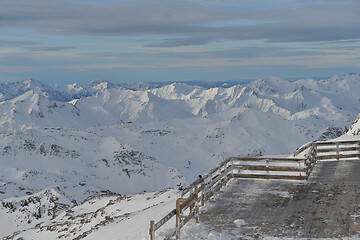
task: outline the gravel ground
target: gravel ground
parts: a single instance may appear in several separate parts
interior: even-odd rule
[[[333,161],[331,162],[318,162],[311,176],[308,181],[274,180],[232,179],[210,203],[203,207],[200,219],[207,232],[214,231],[228,235],[232,239],[295,238],[307,239],[312,238],[347,238],[360,239],[360,161]]]

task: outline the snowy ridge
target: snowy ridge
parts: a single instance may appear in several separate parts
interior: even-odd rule
[[[37,240],[60,239],[81,239],[86,237],[86,239],[148,239],[146,232],[138,231],[140,229],[146,229],[148,226],[148,222],[142,220],[145,218],[160,217],[162,211],[170,210],[177,193],[173,190],[167,189],[159,192],[139,194],[131,196],[123,196],[112,193],[100,193],[86,199],[81,205],[73,207],[52,218],[48,221],[40,222],[35,225],[27,225],[24,230],[15,232],[7,237],[9,239],[32,239],[35,235]],[[128,232],[123,232],[125,228]]]
[[[157,120],[182,119],[221,113],[230,109],[239,108],[251,108],[261,112],[269,112],[289,120],[296,120],[314,118],[320,118],[337,121],[341,119],[348,122],[354,119],[354,113],[360,112],[360,108],[358,104],[358,97],[356,89],[360,89],[360,75],[351,74],[344,76],[339,76],[321,81],[316,81],[308,79],[291,82],[273,77],[258,80],[243,86],[238,84],[228,88],[215,87],[207,89],[202,87],[192,86],[181,83],[175,83],[158,88],[147,90],[131,90],[105,82],[93,82],[89,84],[92,89],[78,86],[74,83],[71,87],[74,94],[78,99],[69,103],[65,102],[53,101],[52,95],[53,91],[49,91],[50,87],[35,91],[30,90],[22,95],[1,103],[0,108],[3,115],[0,121],[0,126],[4,129],[20,129],[27,126],[38,127],[60,127],[85,128],[97,126],[105,126],[129,121],[142,122]],[[67,95],[70,100],[69,93],[64,91],[63,95]]]
[[[360,113],[357,118],[350,127],[348,133],[347,131],[347,135],[360,135]]]
[[[165,188],[169,186],[176,186],[184,181],[176,169],[167,167],[160,163],[154,158],[134,149],[127,144],[121,144],[115,137],[101,137],[94,133],[65,129],[53,128],[40,131],[27,130],[16,134],[1,134],[2,156],[6,161],[1,161],[0,176],[3,183],[1,187],[1,199],[13,196],[21,196],[38,192],[44,189],[55,188],[74,202],[78,203],[88,196],[103,191],[119,192],[125,194],[131,194],[144,191],[152,191]]]
[[[78,236],[94,239],[101,233],[119,234],[118,227],[137,219],[143,227],[133,238],[123,227],[122,233],[130,239],[147,239],[148,218],[141,219],[135,212],[145,212],[152,207],[151,202],[146,200],[150,195],[158,196],[158,191],[169,188],[176,189],[191,182],[229,156],[288,154],[304,143],[319,139],[324,140],[340,136],[347,126],[351,126],[348,135],[360,128],[358,121],[351,125],[360,111],[358,92],[360,88],[360,75],[350,74],[319,81],[304,79],[293,82],[274,77],[265,78],[243,85],[204,87],[190,85],[183,83],[174,83],[158,87],[140,84],[133,89],[103,81],[95,81],[83,86],[77,84],[51,87],[33,80],[27,80],[23,83],[1,85],[3,100],[0,104],[0,198],[4,219],[11,219],[12,212],[6,206],[13,205],[18,217],[13,219],[16,227],[6,232],[0,231],[0,237],[13,236],[8,239],[25,238],[47,239],[59,237],[67,239],[66,231],[70,229]],[[135,199],[140,196],[138,203],[143,207],[122,213],[124,217],[119,217],[117,209],[106,211],[109,200],[121,202],[124,208],[131,208],[124,202],[125,196]],[[86,199],[93,199],[94,208],[89,209],[88,215],[72,215],[72,211],[86,207],[88,203]],[[34,201],[28,199],[38,199],[30,209],[20,212],[21,201]],[[144,215],[157,214],[161,217],[171,207],[159,208]],[[55,215],[47,214],[55,206],[61,206]],[[62,227],[71,217],[75,218],[66,230]],[[176,190],[171,190],[169,194],[165,198],[176,198]],[[33,217],[38,208],[42,213],[40,218]],[[165,200],[160,197],[153,200],[158,204]],[[93,223],[88,225],[80,223],[88,220]],[[31,219],[31,224],[25,224],[25,219]],[[104,217],[101,221],[96,216]]]
[[[70,204],[70,201],[57,193],[54,189],[48,189],[26,197],[10,198],[2,201],[0,207],[0,222],[2,230],[2,236],[10,234],[24,228],[33,227],[41,222],[45,221],[49,221],[60,213],[69,208]]]
[[[21,82],[10,83],[0,84],[0,100],[3,100],[2,101],[11,99],[21,95],[29,91],[32,91],[37,93],[40,95],[48,97],[50,100],[67,101],[69,100],[69,98],[66,94],[66,93],[58,91],[52,87],[41,82],[33,79],[27,79]]]

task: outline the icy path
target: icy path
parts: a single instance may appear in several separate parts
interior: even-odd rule
[[[233,179],[202,211],[200,227],[192,223],[190,227],[184,229],[182,239],[205,239],[210,236],[214,239],[223,239],[286,238],[338,238],[349,237],[353,239],[359,239],[360,221],[360,161],[340,161],[336,162],[318,162],[308,182],[269,180]]]

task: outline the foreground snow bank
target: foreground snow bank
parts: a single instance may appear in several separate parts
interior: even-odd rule
[[[123,196],[112,193],[102,193],[88,198],[81,204],[75,207],[71,207],[52,218],[42,218],[42,221],[35,225],[29,225],[23,224],[21,227],[25,229],[8,236],[8,239],[35,239],[39,240],[58,239],[100,239],[137,240],[148,239],[149,222],[151,219],[158,220],[175,208],[175,201],[179,194],[177,190],[167,189],[162,191],[149,193],[138,194],[131,196]],[[163,227],[157,232],[161,235],[161,233],[176,225],[173,220]],[[2,218],[1,222],[5,222],[5,219],[14,215],[11,213],[6,213],[2,212]],[[8,232],[1,231],[0,237],[5,237]],[[28,216],[23,216],[23,219],[31,216],[30,212]]]

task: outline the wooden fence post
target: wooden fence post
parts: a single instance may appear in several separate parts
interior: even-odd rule
[[[151,220],[150,223],[150,227],[149,232],[150,236],[150,240],[155,240],[154,227],[154,220]]]
[[[198,203],[198,187],[199,186],[195,185],[195,213],[196,223],[199,223],[198,210],[199,210]]]
[[[309,174],[309,164],[308,163],[310,160],[308,156],[304,161],[304,165],[306,168],[306,180],[308,180]]]
[[[201,185],[200,185],[203,189],[201,201],[201,206],[204,206],[205,200],[205,191],[204,184],[204,180],[202,177],[201,181]]]
[[[179,225],[180,223],[180,199],[177,199],[176,204],[176,240],[178,240],[180,237]]]
[[[231,163],[230,161],[231,167],[231,178],[234,178],[234,160],[235,159],[231,158]]]

